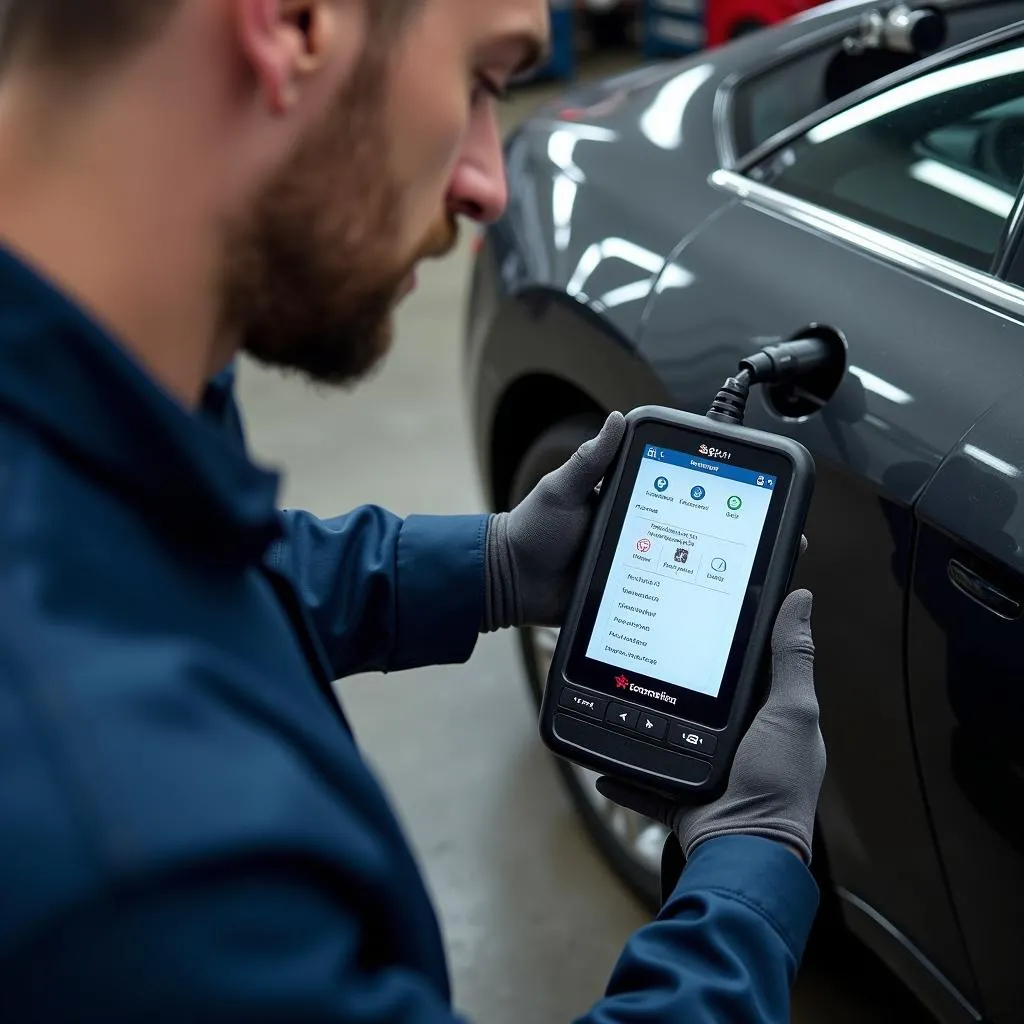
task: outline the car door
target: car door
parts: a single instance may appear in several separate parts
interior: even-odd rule
[[[1018,969],[1024,955],[1024,652],[1024,387],[1003,396],[960,442],[925,489],[917,508],[918,531],[908,623],[910,706],[924,786],[946,874],[974,966],[986,1017],[998,1023],[1020,1020],[1024,988]],[[1024,259],[1018,222],[1006,263],[1008,279],[1019,287],[1019,300],[1024,306]],[[1024,134],[1018,123],[1008,131],[1023,146]]]
[[[811,448],[819,477],[807,531],[811,546],[798,575],[815,593],[816,674],[830,761],[819,816],[832,877],[848,921],[945,1021],[977,1019],[979,994],[922,783],[908,702],[906,620],[915,534],[914,503],[961,439],[998,399],[1016,390],[1024,374],[1024,307],[1016,290],[994,276],[1024,165],[994,158],[987,129],[1024,91],[1024,44],[1017,33],[1004,33],[977,47],[961,47],[830,109],[816,122],[801,126],[737,170],[718,172],[713,180],[737,199],[671,259],[693,282],[685,289],[665,290],[650,307],[641,346],[681,407],[704,412],[709,381],[724,378],[760,339],[822,331],[846,348],[846,371],[825,405],[790,403],[763,391],[750,400],[747,425],[785,433]]]

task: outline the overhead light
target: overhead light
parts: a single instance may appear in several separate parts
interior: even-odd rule
[[[602,258],[616,258],[632,264],[652,274],[657,273],[664,264],[663,258],[657,254],[637,244],[625,239],[612,237],[604,240],[601,244]]]
[[[932,159],[925,159],[912,165],[908,172],[912,178],[1004,219],[1008,218],[1013,208],[1015,197],[1012,193],[980,180],[973,176]]]
[[[1021,472],[1019,468],[1011,463],[997,457],[991,453],[972,444],[965,444],[962,452],[968,457],[1006,476],[1013,478],[1018,477]]]
[[[659,294],[670,288],[675,289],[689,287],[695,280],[694,274],[677,264],[668,264],[660,275],[654,290]]]
[[[551,131],[548,140],[548,159],[562,171],[581,183],[585,180],[585,175],[575,162],[574,157],[576,146],[582,141],[603,142],[612,142],[618,138],[618,133],[613,130],[589,125],[572,125],[564,124]]]
[[[1018,48],[944,68],[886,91],[830,118],[810,130],[806,137],[810,143],[820,143],[921,101],[964,87],[1024,71],[1024,48]]]
[[[600,264],[603,258],[601,243],[594,243],[585,250],[580,259],[576,269],[566,285],[566,292],[571,296],[576,296],[580,294],[590,277]]]
[[[566,291],[572,296],[580,293],[601,262],[607,259],[618,259],[636,266],[645,271],[652,277],[660,271],[664,262],[657,254],[625,239],[614,237],[610,237],[588,247],[582,255],[575,271],[566,287]]]
[[[899,405],[905,405],[914,401],[913,396],[885,380],[857,366],[850,366],[849,372],[858,378],[865,389],[887,400]]]
[[[552,211],[554,231],[554,246],[560,251],[566,250],[571,242],[572,222],[576,198],[578,194],[579,186],[574,180],[564,173],[559,173],[556,177],[552,187]]]
[[[660,294],[671,288],[683,288],[692,284],[695,279],[692,273],[677,265],[671,263],[658,276],[618,287],[603,295],[598,301],[604,308],[611,308],[632,302],[645,300],[652,294]]]
[[[662,149],[671,150],[678,148],[682,143],[682,125],[686,106],[697,91],[713,73],[713,65],[706,63],[689,69],[669,80],[658,92],[655,99],[642,115],[639,122],[640,129],[650,142]]]
[[[689,272],[673,264],[666,267],[664,259],[656,253],[626,239],[615,237],[609,237],[588,247],[582,255],[576,269],[566,287],[566,292],[572,296],[580,295],[591,277],[604,260],[615,259],[633,265],[648,274],[648,280],[641,283],[647,288],[647,294],[657,286],[660,275],[665,276],[665,287],[681,287],[690,283],[693,279]],[[619,298],[619,302],[636,300]],[[622,287],[635,288],[634,284]],[[626,292],[627,296],[636,293]]]
[[[601,296],[598,301],[603,308],[611,308],[633,302],[645,300],[649,297],[654,287],[652,280],[643,280],[618,287]]]
[[[548,158],[560,171],[553,184],[552,197],[552,213],[554,225],[554,245],[561,251],[567,249],[571,240],[571,223],[579,185],[586,181],[585,175],[574,159],[576,146],[582,141],[611,142],[618,138],[618,133],[609,129],[587,125],[562,126],[551,131],[548,140]]]

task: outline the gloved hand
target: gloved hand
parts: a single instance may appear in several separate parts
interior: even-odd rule
[[[776,840],[796,848],[810,864],[815,814],[826,765],[825,747],[819,727],[819,711],[813,681],[813,644],[810,628],[812,595],[806,590],[790,593],[780,609],[772,637],[772,683],[770,695],[737,748],[727,790],[716,802],[699,806],[682,805],[657,794],[606,776],[598,780],[597,789],[607,798],[670,827],[677,835],[687,858],[701,842],[724,835],[747,834]]]
[[[483,632],[520,625],[559,626],[564,618],[593,513],[593,494],[612,462],[625,431],[625,420],[621,413],[611,413],[597,437],[583,444],[563,466],[545,476],[513,511],[492,516],[488,528],[485,563],[486,603]]]

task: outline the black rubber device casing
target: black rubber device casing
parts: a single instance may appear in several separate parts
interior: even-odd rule
[[[615,460],[602,485],[594,519],[568,612],[554,652],[540,713],[540,734],[545,745],[560,757],[597,772],[622,778],[695,804],[711,801],[725,790],[737,746],[766,697],[770,683],[772,630],[781,604],[787,594],[800,552],[801,538],[813,491],[815,471],[812,455],[801,444],[784,437],[667,408],[646,405],[626,415],[626,431]],[[714,737],[713,757],[695,756],[653,744],[597,721],[567,711],[558,704],[566,687],[587,693],[586,686],[567,677],[567,666],[581,618],[637,431],[649,423],[676,426],[708,437],[784,456],[793,470],[774,544],[724,728],[712,729],[690,719],[681,724],[693,726],[695,733]],[[592,692],[595,700],[614,701],[614,695]],[[678,716],[655,710],[656,714],[678,723]]]

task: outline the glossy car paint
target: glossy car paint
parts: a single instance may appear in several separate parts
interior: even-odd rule
[[[884,263],[738,201],[679,256],[696,279],[692,291],[654,304],[640,348],[656,362],[674,403],[690,409],[705,404],[708,379],[724,378],[756,335],[789,337],[814,321],[842,332],[848,344],[850,367],[839,390],[822,412],[799,423],[780,420],[759,393],[748,410],[749,425],[789,434],[813,451],[818,469],[816,496],[807,530],[810,549],[797,582],[809,586],[816,595],[815,635],[822,720],[831,758],[820,813],[834,883],[842,889],[851,926],[891,958],[903,956],[906,939],[920,954],[904,966],[919,994],[927,996],[934,967],[973,1003],[976,992],[930,828],[926,795],[919,781],[906,695],[903,638],[905,597],[912,556],[914,499],[945,456],[1010,380],[1024,372],[1021,322],[924,281],[896,273]],[[780,275],[764,254],[800,251],[800,275]],[[994,357],[981,363],[963,338],[991,337]],[[730,278],[742,282],[743,299],[715,294]]]
[[[1023,982],[1011,963],[1020,961],[1024,912],[1024,887],[1021,883],[1024,860],[1024,694],[1020,652],[1024,649],[1024,620],[1019,616],[1024,590],[1024,394],[1019,387],[1006,394],[956,446],[926,489],[917,508],[920,521],[909,623],[910,698],[923,779],[955,905],[971,954],[987,1012],[995,1021],[1021,1019]],[[949,575],[952,560],[998,591],[979,598],[959,588]],[[1001,594],[1009,603],[993,604]]]
[[[508,143],[511,203],[507,216],[490,231],[475,271],[468,323],[466,369],[482,474],[497,508],[505,505],[510,474],[533,437],[566,415],[659,402],[702,413],[722,380],[762,338],[790,337],[812,324],[829,326],[846,341],[848,364],[842,383],[823,411],[799,420],[783,419],[760,392],[747,409],[749,425],[788,434],[812,449],[820,475],[798,582],[814,589],[819,697],[831,761],[819,813],[830,870],[849,925],[885,958],[943,1021],[1019,1021],[1022,983],[1017,965],[1024,954],[1024,851],[1019,646],[1022,618],[1002,618],[949,578],[951,558],[1013,601],[1024,602],[1021,494],[1024,472],[1024,291],[998,282],[903,264],[891,250],[847,243],[813,209],[773,204],[770,190],[744,189],[740,176],[715,172],[732,164],[726,102],[735,77],[804,45],[836,45],[868,4],[837,3],[718,51],[609,80],[546,108]],[[994,4],[950,4],[950,44],[992,27]]]

